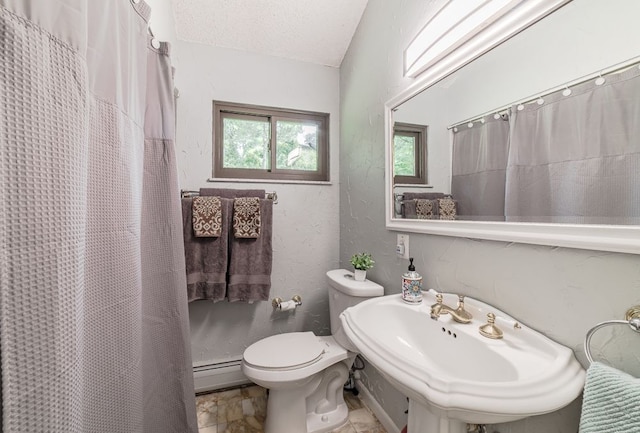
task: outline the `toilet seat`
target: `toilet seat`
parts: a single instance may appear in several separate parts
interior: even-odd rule
[[[254,343],[245,350],[241,368],[246,377],[255,383],[266,388],[288,386],[294,382],[310,380],[313,375],[338,362],[347,359],[349,355],[346,349],[339,345],[332,336],[315,336],[312,332],[308,332],[306,336],[293,338],[308,342],[313,351],[306,357],[297,354],[297,361],[292,362],[292,358],[286,359],[293,352],[297,352],[296,348],[293,346],[291,336],[298,333],[286,333],[271,337]],[[273,362],[265,368],[260,364],[270,364],[259,357],[266,353],[270,356],[274,356],[277,351],[285,361]],[[276,344],[282,344],[276,352],[271,344],[260,344],[274,337]],[[285,365],[285,367],[272,367],[275,365]],[[260,349],[255,349],[253,345],[259,345]],[[320,353],[315,352],[319,346]],[[299,365],[291,365],[298,361]]]
[[[248,347],[244,353],[244,361],[248,364],[254,367],[267,370],[289,370],[302,368],[313,364],[321,358],[325,350],[317,336],[311,332],[293,332],[291,333],[281,334],[268,337],[257,342]]]

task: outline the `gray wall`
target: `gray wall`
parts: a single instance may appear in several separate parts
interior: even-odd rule
[[[582,347],[586,331],[597,322],[621,317],[628,307],[640,303],[640,256],[419,234],[410,234],[410,248],[418,271],[424,275],[426,287],[468,295],[494,305],[555,340],[573,349],[582,363],[586,365]],[[341,68],[341,109],[340,262],[348,267],[348,258],[355,252],[364,250],[373,253],[377,266],[368,272],[368,277],[384,286],[386,294],[399,293],[401,276],[408,263],[395,257],[396,233],[384,229],[384,119],[383,104],[411,84],[413,80],[402,78],[402,51],[426,21],[426,17],[440,1],[406,0],[399,1],[369,0],[368,6]],[[568,407],[555,413],[494,427],[502,433],[576,432],[581,402],[577,401]],[[631,356],[638,339],[628,339],[624,331],[603,329],[594,346],[603,350],[602,356],[632,373],[638,360]],[[406,401],[369,365],[363,373],[363,380],[397,425],[405,425]],[[571,15],[571,8],[593,8],[598,0],[575,0],[559,12]],[[585,28],[597,26],[598,14],[592,12],[590,21],[579,24]],[[594,52],[609,50],[608,41],[602,40],[600,46],[593,46]],[[634,2],[618,1],[626,6]]]
[[[181,188],[196,189],[203,187],[260,188],[277,192],[279,203],[274,206],[273,225],[273,263],[271,296],[289,300],[295,294],[302,295],[303,305],[294,311],[275,313],[270,302],[258,302],[254,304],[198,301],[190,304],[191,341],[194,364],[205,364],[240,357],[248,345],[265,337],[279,333],[305,330],[323,334],[330,333],[325,272],[338,266],[339,226],[337,209],[339,200],[338,171],[339,125],[339,69],[314,64],[179,41],[175,45],[176,85],[181,94],[177,102],[177,139],[178,169]],[[270,183],[207,183],[206,179],[211,176],[212,152],[212,100],[218,100],[330,113],[331,185]]]

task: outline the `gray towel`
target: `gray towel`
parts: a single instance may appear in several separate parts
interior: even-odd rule
[[[404,192],[403,195],[403,200],[424,199],[432,200],[446,197],[445,193],[438,192],[420,193],[408,192]]]
[[[238,189],[216,188],[200,188],[200,196],[216,196],[224,198],[251,197],[265,198],[265,190],[261,189],[250,189],[244,190]]]
[[[214,238],[198,237],[194,236],[192,220],[192,198],[183,198],[182,203],[183,230],[187,280],[188,301],[203,300],[219,301],[224,300],[226,292],[226,277],[228,262],[229,230],[232,207],[232,199],[220,199],[222,211],[222,225],[221,236]]]
[[[260,236],[256,239],[248,239],[231,237],[230,246],[229,269],[229,280],[227,295],[229,301],[243,301],[248,302],[268,300],[271,284],[272,256],[272,221],[273,201],[269,199],[260,199],[261,227]]]
[[[640,432],[640,380],[613,368],[598,362],[593,362],[587,371],[579,433],[623,433]]]
[[[445,193],[437,192],[422,193],[408,192],[404,192],[403,196],[402,217],[409,219],[413,219],[418,218],[415,199],[427,200],[435,200],[446,197]],[[437,216],[437,209],[436,214]]]

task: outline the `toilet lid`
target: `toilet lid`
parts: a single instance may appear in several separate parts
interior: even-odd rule
[[[267,369],[284,369],[302,367],[313,363],[319,359],[323,352],[323,347],[317,337],[311,332],[296,332],[276,335],[263,339],[253,344],[246,349],[244,353],[244,360],[254,366]]]

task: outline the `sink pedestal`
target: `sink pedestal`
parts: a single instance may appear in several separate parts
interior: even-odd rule
[[[412,399],[409,399],[408,427],[406,432],[411,433],[467,433],[467,424],[461,421],[439,416],[431,412],[428,407]]]

